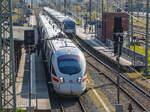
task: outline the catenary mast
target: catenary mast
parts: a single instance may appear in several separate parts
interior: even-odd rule
[[[16,101],[15,84],[15,79],[14,62],[14,44],[13,37],[12,22],[11,5],[12,0],[0,0],[0,110],[7,109],[13,109],[13,112],[17,111],[16,110]]]

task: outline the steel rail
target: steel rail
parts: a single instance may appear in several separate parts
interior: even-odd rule
[[[87,47],[86,45],[86,49],[84,46],[83,48],[83,43],[86,43],[84,41],[80,39],[77,35],[76,36],[75,34],[73,39],[76,41],[78,41],[77,45],[88,54],[98,62],[102,64],[107,68],[117,74],[119,72],[117,71],[113,68],[106,64],[102,61],[98,59],[97,54],[90,53],[92,52],[88,50],[90,49],[88,49],[90,46]],[[135,84],[123,75],[126,75],[122,73],[122,75],[120,72],[120,77],[130,84],[131,85],[142,93],[144,94],[142,95],[148,96],[146,97],[150,98],[150,96],[148,92],[146,92],[146,91]],[[148,109],[142,104],[131,95],[122,87],[120,87],[122,91],[128,95],[140,108],[141,106],[141,109],[145,110],[143,111],[148,111]],[[106,77],[110,79],[110,81],[111,81],[116,85],[118,84],[114,81],[112,81],[114,80],[109,78],[111,77],[107,76],[104,72],[103,75],[104,73]],[[99,69],[95,67],[96,70],[102,73]],[[94,50],[96,49],[93,48],[89,48]],[[82,44],[82,45],[80,44],[81,42]]]
[[[78,102],[81,108],[82,112],[87,112],[80,98],[79,97]]]

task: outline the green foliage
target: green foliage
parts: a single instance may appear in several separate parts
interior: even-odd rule
[[[18,108],[16,112],[24,112],[26,111],[20,108]],[[0,112],[8,112],[8,110],[1,110]],[[13,110],[9,110],[9,112],[13,112]]]
[[[19,112],[24,112],[26,111],[20,108],[16,111]]]
[[[144,76],[148,79],[150,79],[150,76]]]
[[[1,110],[0,112],[7,112],[5,110]]]
[[[146,47],[142,46],[135,45],[135,51],[141,54],[145,55],[145,48]],[[130,49],[134,51],[134,45],[132,45],[131,44]]]
[[[82,23],[82,21],[78,19],[75,19],[76,24],[81,25]]]

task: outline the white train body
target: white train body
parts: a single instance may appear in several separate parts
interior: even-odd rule
[[[40,16],[40,24],[39,24],[42,29],[41,29],[43,37],[42,36],[43,44],[43,52],[45,55],[45,59],[47,63],[48,73],[50,77],[49,77],[51,80],[52,85],[53,83],[53,87],[56,92],[57,93],[63,95],[72,95],[79,96],[85,91],[86,87],[87,76],[85,72],[86,72],[86,61],[84,55],[80,50],[80,49],[76,47],[70,39],[64,38],[54,38],[56,37],[60,34],[60,30],[58,28],[57,31],[46,21],[46,17],[42,16]],[[44,35],[43,33],[44,31]]]
[[[70,17],[66,16],[63,14],[54,10],[47,7],[44,7],[44,11],[48,13],[52,18],[56,20],[56,22],[60,23],[59,24],[59,28],[60,26],[61,28],[62,29],[64,33],[74,33],[75,35],[76,31],[76,24],[74,20]]]
[[[86,62],[83,53],[68,39],[57,39],[51,41],[51,45],[53,46],[55,50],[53,50],[53,54],[51,58],[52,58],[52,69],[51,74],[52,82],[54,86],[55,91],[58,93],[72,95],[81,95],[84,91],[86,88],[86,81],[87,77],[85,73],[86,69]]]

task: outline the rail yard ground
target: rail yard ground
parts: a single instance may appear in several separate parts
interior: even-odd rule
[[[87,62],[87,68],[88,80],[87,89],[84,94],[80,97],[83,105],[86,111],[89,112],[115,112],[115,104],[117,104],[117,86],[103,75],[104,73],[110,76],[110,77],[114,77],[114,81],[116,76],[112,71],[108,71],[103,65],[98,63],[98,61],[94,61],[90,56],[85,53],[85,54],[87,61],[91,61],[92,65]],[[54,112],[63,109],[66,111],[71,112],[69,111],[76,110],[73,112],[80,111],[84,111],[80,109],[79,105],[77,100],[65,98],[61,99],[55,95],[47,81],[47,77],[48,75],[44,65],[44,61],[47,61],[42,59],[42,55],[41,53],[38,57],[36,52],[35,64],[36,66],[36,83],[35,81],[36,87],[36,95],[33,95],[31,99],[31,107],[40,112],[41,111],[46,112],[50,111]],[[16,77],[16,92],[17,108],[21,108],[25,110],[29,105],[29,81],[28,83],[29,75],[29,57],[28,52],[27,54],[25,50],[22,46],[22,52],[19,66],[18,73]],[[90,46],[91,46],[98,51],[96,52],[102,52],[104,57],[105,54],[108,60],[108,58],[112,61],[108,63],[116,63],[116,58],[113,53],[113,49],[103,44],[97,39],[95,38],[94,29],[91,33],[87,28],[87,32],[84,31],[83,27],[79,26],[77,26],[77,35]],[[133,70],[132,72],[122,71],[120,70],[129,80],[136,84],[140,87],[147,91],[149,94],[150,90],[150,80],[148,75],[148,77],[144,77],[142,76],[143,70],[139,72]],[[143,110],[143,107],[139,106],[141,103],[138,104],[122,90],[120,96],[120,103],[123,105],[124,111],[128,111],[129,104],[132,104],[133,108],[133,110],[138,112]],[[17,41],[20,41],[20,37],[22,42],[23,40],[24,35],[23,32],[24,30],[29,29],[26,27],[14,27],[14,37],[16,37]],[[121,57],[120,60],[120,65],[127,67],[132,67],[132,61]],[[141,102],[142,98],[143,100],[143,105],[147,108],[149,109],[149,106],[145,103],[150,101],[144,99],[143,93],[140,97],[141,101],[138,97],[139,93],[131,92],[131,96],[134,94],[136,94],[134,98],[139,100]],[[138,44],[134,50],[143,54],[146,52],[143,52],[144,47],[142,46],[138,46]],[[130,87],[126,87],[127,82],[125,82],[122,78],[120,82],[122,87],[124,87],[130,92],[131,88]],[[134,21],[135,25],[145,28],[145,26],[141,25],[141,23],[137,21]],[[93,13],[93,18],[96,18],[96,13]],[[16,20],[17,16],[15,15],[13,19]],[[141,18],[140,19],[141,21],[145,21],[145,19]],[[114,68],[118,69],[117,68],[116,64],[114,64]],[[93,67],[94,64],[97,65],[97,68]],[[132,51],[134,46],[131,46]],[[80,21],[77,22],[81,25]],[[17,12],[16,10],[15,8],[15,12]],[[140,30],[143,31],[145,30]]]

